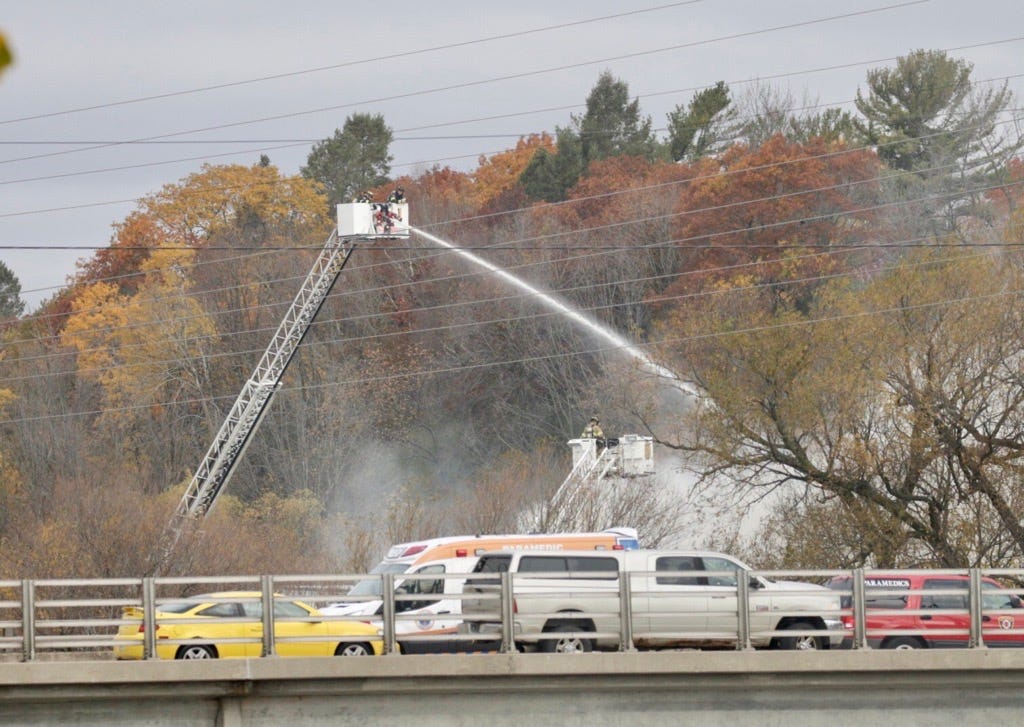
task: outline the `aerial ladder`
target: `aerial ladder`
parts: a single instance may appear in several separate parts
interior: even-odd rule
[[[185,491],[163,535],[162,560],[167,561],[188,525],[209,513],[228,482],[281,384],[284,373],[338,277],[350,258],[357,243],[386,239],[408,238],[410,232],[408,206],[401,193],[398,200],[381,203],[362,201],[337,205],[337,227],[332,231],[261,358],[236,399]]]

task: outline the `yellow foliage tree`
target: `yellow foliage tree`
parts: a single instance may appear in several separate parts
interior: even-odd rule
[[[154,487],[168,479],[163,466],[177,466],[162,462],[152,446],[152,436],[175,440],[171,422],[178,426],[184,415],[194,410],[195,401],[203,399],[208,386],[207,355],[217,331],[197,300],[189,294],[190,284],[186,272],[196,251],[169,247],[156,249],[142,265],[143,281],[134,295],[119,294],[110,283],[95,283],[76,299],[62,335],[62,342],[78,352],[79,379],[99,386],[102,412],[96,421],[110,438],[111,445],[125,452],[122,471],[145,474],[145,467],[153,466],[160,474]],[[114,455],[108,450],[103,456],[108,458]],[[186,437],[188,432],[180,432],[178,438]]]
[[[181,183],[165,185],[161,191],[143,201],[143,209],[156,220],[169,238],[191,246],[200,246],[213,235],[230,227],[265,232],[267,227],[286,226],[291,230],[296,226],[321,229],[327,224],[323,197],[316,183],[299,177],[283,178],[275,166],[204,165],[201,172],[190,175]]]
[[[475,201],[478,207],[482,207],[514,187],[517,183],[520,176],[538,149],[542,148],[553,154],[554,150],[554,139],[546,133],[520,138],[515,148],[487,157],[480,155],[477,169],[473,175]]]
[[[1024,530],[1019,515],[1024,504],[1020,473],[1024,457],[1024,405],[1019,368],[1024,355],[1024,318],[1014,294],[1024,282],[1019,254],[1003,251],[996,254],[941,248],[908,255],[904,262],[867,283],[834,280],[819,290],[809,311],[776,296],[770,285],[690,298],[665,322],[666,339],[673,338],[675,370],[707,395],[680,433],[665,432],[664,441],[686,453],[692,466],[703,468],[704,485],[764,498],[771,492],[799,495],[812,505],[801,510],[814,519],[841,515],[860,524],[848,532],[857,537],[832,555],[854,564],[957,567],[1016,562],[1024,550]],[[805,562],[821,562],[818,555],[804,551]],[[796,519],[797,508],[790,506],[788,517]]]
[[[21,474],[16,467],[12,465],[5,453],[0,448],[0,537],[2,535],[7,523],[7,519],[12,509],[11,504],[21,490],[22,481]],[[8,389],[0,389],[0,412],[4,411],[8,405],[16,399],[16,395]],[[0,352],[0,358],[2,358],[2,352]]]
[[[4,37],[3,33],[0,33],[0,72],[13,61],[13,57]]]
[[[91,286],[76,301],[62,337],[63,343],[79,351],[79,374],[102,385],[110,416],[134,416],[127,408],[139,403],[156,403],[183,386],[193,390],[198,382],[181,380],[187,375],[185,361],[202,356],[204,343],[217,332],[197,301],[186,293],[190,283],[184,272],[195,254],[194,250],[175,248],[160,248],[141,264],[146,279],[136,295],[130,297],[119,294],[109,283],[98,283]]]

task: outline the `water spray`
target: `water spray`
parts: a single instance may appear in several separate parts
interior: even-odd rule
[[[638,361],[646,369],[672,382],[675,387],[688,394],[696,396],[697,394],[693,387],[680,379],[675,373],[650,359],[642,350],[599,322],[576,309],[568,303],[540,290],[518,277],[484,259],[441,238],[411,226],[411,232],[439,246],[457,253],[474,264],[487,270],[517,288],[527,293],[546,307],[568,318]]]

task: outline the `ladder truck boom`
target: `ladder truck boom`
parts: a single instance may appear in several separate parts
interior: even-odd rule
[[[177,543],[187,523],[208,514],[226,485],[277,391],[284,373],[338,277],[354,251],[357,242],[371,242],[378,239],[404,238],[409,236],[408,207],[402,195],[396,202],[393,195],[389,203],[358,202],[337,205],[338,225],[328,238],[260,360],[247,380],[186,489],[164,534],[166,557]]]

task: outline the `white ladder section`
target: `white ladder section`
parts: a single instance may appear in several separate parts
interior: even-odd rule
[[[192,518],[205,515],[212,507],[227,482],[280,385],[281,377],[340,273],[354,250],[353,238],[339,236],[336,229],[328,239],[258,364],[242,389],[185,492],[169,525],[170,549],[175,545],[185,522]]]
[[[592,438],[582,440],[572,440],[569,444],[579,448],[574,451],[575,462],[573,468],[554,495],[551,502],[560,509],[569,504],[580,494],[590,489],[609,473],[617,463],[618,458],[614,448],[605,447],[598,451],[597,442]]]
[[[654,474],[653,447],[652,438],[630,434],[608,440],[609,446],[598,448],[597,440],[588,438],[573,439],[568,442],[573,452],[573,468],[531,526],[549,529],[570,528],[579,517],[603,519],[612,515],[610,507],[619,489],[629,480]]]

